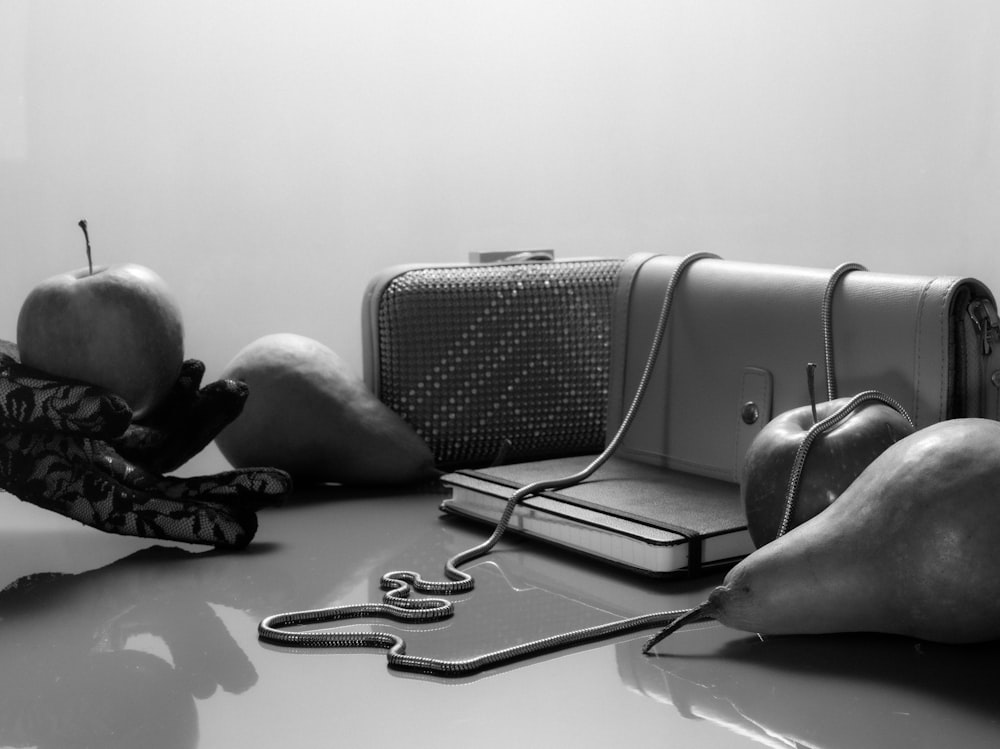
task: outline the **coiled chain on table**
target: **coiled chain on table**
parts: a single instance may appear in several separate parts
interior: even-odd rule
[[[494,667],[529,656],[666,624],[676,619],[684,611],[666,611],[629,618],[577,630],[486,653],[465,660],[451,660],[407,655],[405,641],[397,635],[388,633],[325,631],[289,632],[286,627],[321,624],[345,619],[382,617],[407,622],[437,621],[452,616],[454,603],[444,598],[410,598],[411,591],[428,594],[451,595],[468,591],[474,587],[474,578],[458,567],[489,552],[502,537],[518,504],[525,498],[548,490],[564,488],[584,481],[606,462],[617,449],[634,418],[648,385],[667,325],[677,283],[690,265],[701,258],[718,258],[711,253],[694,253],[683,258],[673,272],[665,290],[655,332],[636,392],[620,425],[603,451],[581,471],[566,477],[535,482],[519,489],[509,498],[494,531],[486,541],[450,558],[445,566],[446,581],[428,581],[409,571],[388,572],[381,579],[381,588],[387,591],[381,603],[345,605],[268,616],[257,626],[260,640],[275,644],[296,647],[379,647],[388,649],[388,663],[392,667],[440,675],[462,675]]]
[[[355,617],[385,617],[407,621],[420,618],[403,615],[396,606],[381,604],[358,604],[269,616],[262,621],[259,630],[260,637],[266,641],[286,646],[312,648],[328,647],[337,648],[367,647],[388,649],[387,662],[390,667],[442,676],[461,676],[500,666],[520,659],[650,628],[666,626],[686,611],[678,610],[648,614],[572,631],[492,651],[465,659],[448,660],[407,654],[405,641],[399,635],[379,632],[293,632],[281,631],[282,627],[318,624]],[[446,601],[447,612],[433,618],[445,618],[451,614],[451,602]],[[443,607],[434,611],[446,611]]]

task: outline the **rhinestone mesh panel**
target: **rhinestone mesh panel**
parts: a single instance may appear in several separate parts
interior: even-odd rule
[[[622,261],[613,259],[418,269],[401,274],[390,282],[381,296],[377,321],[379,346],[379,398],[418,431],[442,466],[471,466],[596,452],[603,448],[608,388],[612,291]]]

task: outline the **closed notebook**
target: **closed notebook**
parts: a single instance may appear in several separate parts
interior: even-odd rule
[[[733,483],[613,457],[587,481],[574,486],[529,497],[516,506],[508,531],[540,540],[646,574],[667,575],[694,573],[704,568],[734,561],[753,550],[739,496],[739,486]],[[574,474],[586,466],[594,456],[576,456],[452,472],[442,478],[453,494],[440,505],[445,512],[495,525],[510,497],[518,487],[540,480]]]

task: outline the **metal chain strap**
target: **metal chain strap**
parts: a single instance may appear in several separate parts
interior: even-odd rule
[[[786,534],[797,499],[802,473],[810,448],[819,436],[831,430],[863,405],[873,402],[880,402],[891,407],[899,413],[915,428],[914,422],[902,405],[886,394],[876,390],[866,390],[856,395],[847,403],[828,417],[813,424],[801,441],[794,458],[786,493],[784,511],[776,538]],[[821,322],[823,334],[828,400],[837,399],[837,389],[834,357],[832,313],[833,296],[840,281],[849,272],[868,269],[857,263],[844,263],[833,270],[824,292],[821,313]],[[682,611],[676,619],[646,642],[642,652],[647,653],[659,642],[685,624],[710,618],[705,612],[707,603]]]
[[[834,292],[844,276],[849,273],[857,270],[866,271],[866,267],[858,263],[848,262],[840,265],[833,270],[824,293],[821,315],[821,323],[823,332],[825,364],[827,383],[828,400],[834,400],[838,397],[837,392],[833,337],[833,320],[832,309]]]
[[[330,631],[285,631],[289,627],[315,625],[351,618],[384,618],[409,622],[439,621],[454,614],[454,602],[443,598],[410,598],[411,591],[435,595],[451,595],[473,590],[474,578],[459,567],[489,552],[504,535],[514,511],[523,499],[545,491],[563,488],[585,481],[616,452],[635,416],[648,385],[665,332],[677,284],[689,266],[700,259],[719,257],[709,253],[694,253],[683,258],[673,272],[666,288],[654,335],[638,386],[622,422],[603,451],[581,471],[566,477],[535,482],[519,489],[510,497],[492,534],[486,541],[450,558],[445,565],[446,581],[428,581],[411,571],[394,571],[381,576],[381,588],[387,591],[381,603],[345,605],[271,615],[259,622],[258,636],[263,641],[278,645],[308,648],[376,647],[388,649],[388,663],[390,667],[440,675],[463,675],[502,665],[526,657],[667,624],[686,610],[668,611],[642,615],[573,631],[490,652],[465,660],[449,660],[408,655],[403,638],[391,633]]]
[[[861,406],[874,402],[879,402],[889,406],[902,415],[913,429],[915,424],[902,405],[886,394],[876,390],[866,390],[856,395],[847,403],[832,414],[811,426],[801,441],[795,454],[785,497],[785,507],[776,537],[786,534],[794,510],[805,462],[812,445],[818,437],[836,427]]]

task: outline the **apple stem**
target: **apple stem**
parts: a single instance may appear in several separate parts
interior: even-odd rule
[[[78,223],[84,234],[86,243],[86,250],[88,265],[89,275],[93,275],[93,271],[91,247],[89,238],[88,227],[86,219],[81,219]]]
[[[818,420],[817,408],[816,401],[815,378],[815,371],[817,367],[816,363],[811,362],[807,364],[807,382],[812,416],[814,425]]]

